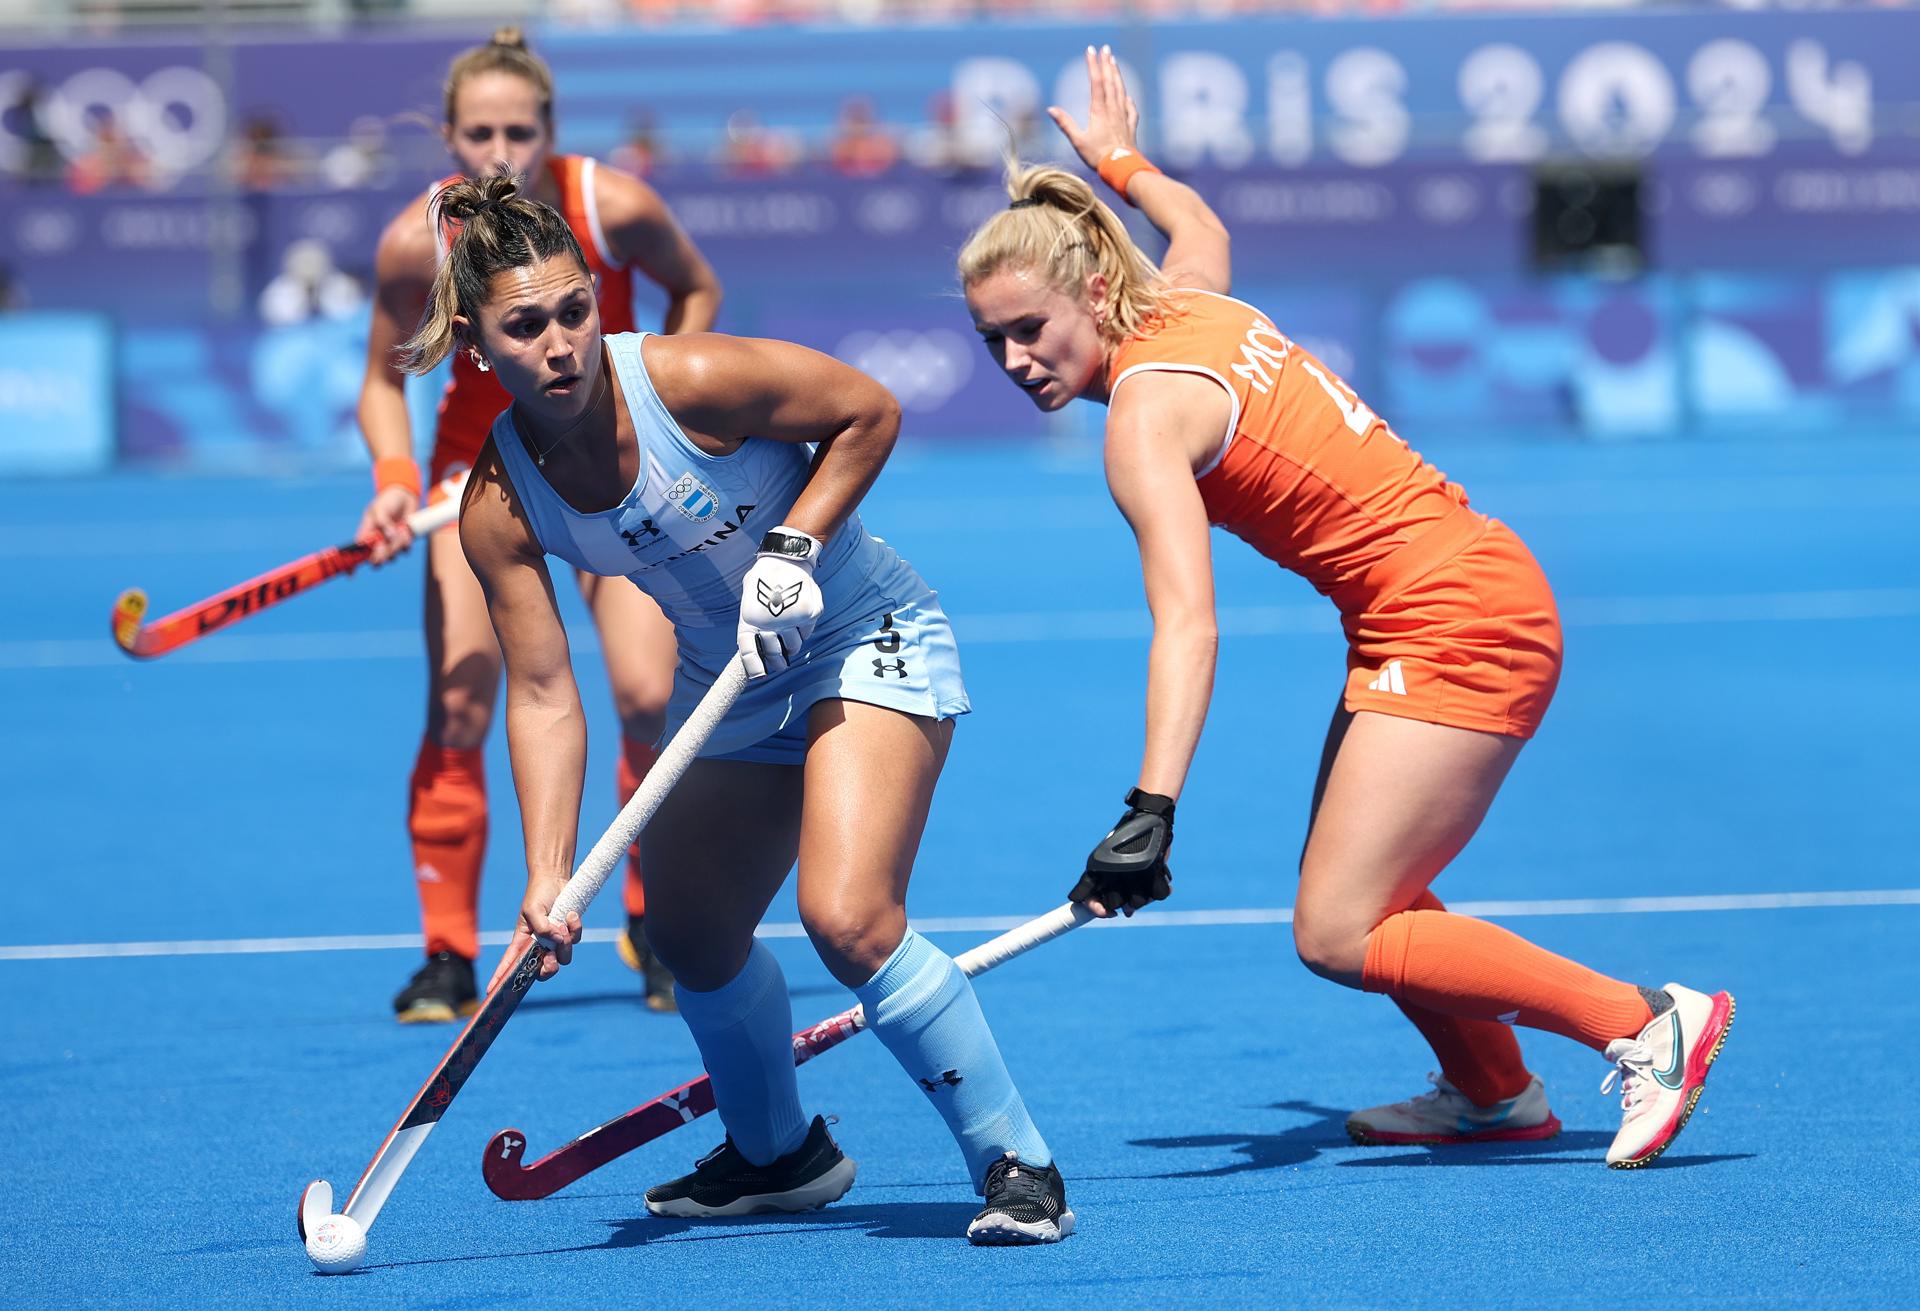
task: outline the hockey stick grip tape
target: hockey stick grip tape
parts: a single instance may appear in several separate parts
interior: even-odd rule
[[[973,948],[954,958],[956,964],[969,978],[988,971],[1095,918],[1083,904],[1068,903]]]
[[[407,520],[408,526],[415,536],[424,536],[455,522],[459,515],[465,479],[463,475],[457,478],[449,478],[439,485],[447,493],[442,499],[416,510]]]
[[[734,656],[645,775],[640,786],[574,872],[552,906],[551,918],[563,923],[570,914],[581,913],[597,895],[630,846],[698,754],[743,689],[747,677],[740,657]]]

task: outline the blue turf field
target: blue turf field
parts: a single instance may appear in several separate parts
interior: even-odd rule
[[[477,1157],[494,1129],[517,1123],[538,1152],[698,1071],[684,1027],[637,1007],[633,982],[604,943],[528,1001],[411,1169],[374,1231],[369,1268],[346,1280],[313,1276],[292,1230],[301,1185],[324,1174],[344,1193],[452,1034],[393,1025],[386,1000],[411,969],[415,913],[403,829],[404,782],[421,721],[416,561],[333,585],[174,657],[137,667],[111,647],[105,617],[120,588],[142,583],[161,613],[346,533],[362,500],[360,478],[305,484],[127,479],[13,486],[0,536],[0,794],[8,836],[0,976],[7,1142],[0,1280],[40,1304],[480,1307],[513,1304],[957,1306],[989,1298],[1069,1306],[1877,1304],[1920,1301],[1915,931],[1920,929],[1920,768],[1920,446],[1908,441],[1636,446],[1430,445],[1428,454],[1526,537],[1556,583],[1570,652],[1557,703],[1475,844],[1438,886],[1450,902],[1505,900],[1511,926],[1612,974],[1735,991],[1739,1018],[1695,1120],[1656,1169],[1621,1175],[1598,1163],[1618,1118],[1596,1056],[1551,1035],[1523,1038],[1568,1130],[1552,1144],[1438,1153],[1352,1148],[1339,1126],[1344,1109],[1417,1092],[1432,1059],[1386,1001],[1319,983],[1297,964],[1278,916],[1083,931],[992,974],[979,991],[1029,1103],[1066,1170],[1081,1232],[1056,1250],[974,1251],[957,1236],[974,1205],[942,1126],[875,1041],[860,1038],[802,1072],[809,1108],[834,1113],[861,1180],[844,1204],[804,1217],[707,1226],[647,1218],[639,1194],[718,1140],[712,1120],[671,1135],[544,1203],[506,1204],[484,1190]],[[1057,903],[1133,777],[1146,634],[1132,549],[1086,452],[934,452],[906,449],[869,502],[868,519],[940,588],[959,633],[973,699],[937,802],[910,903],[916,919],[1034,915]],[[1217,538],[1224,639],[1216,707],[1181,814],[1176,912],[1286,908],[1313,766],[1342,665],[1330,609],[1236,543]],[[519,837],[498,733],[486,923],[506,927],[517,903]],[[803,1024],[850,1004],[797,938],[777,936]],[[585,833],[612,815],[611,729],[595,737]],[[21,946],[133,942],[175,954],[22,959]],[[1782,907],[1783,893],[1881,892],[1866,905]],[[604,678],[589,651],[579,661],[590,714],[606,725]],[[241,955],[179,944],[335,936],[345,945],[259,941]],[[1717,897],[1692,910],[1617,898]],[[988,935],[976,928],[936,939],[954,952]]]

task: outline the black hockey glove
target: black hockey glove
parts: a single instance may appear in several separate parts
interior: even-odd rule
[[[1128,917],[1150,901],[1163,900],[1171,894],[1171,872],[1165,860],[1171,844],[1175,801],[1163,795],[1147,793],[1135,788],[1124,798],[1129,810],[1089,855],[1084,873],[1068,894],[1072,902],[1099,901],[1108,911],[1119,911]]]

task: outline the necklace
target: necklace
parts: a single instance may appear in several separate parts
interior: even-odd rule
[[[547,457],[576,429],[599,409],[602,397],[606,394],[610,384],[603,364],[601,379],[593,399],[580,416],[559,433],[545,448],[534,446],[534,453],[537,467],[544,467]]]

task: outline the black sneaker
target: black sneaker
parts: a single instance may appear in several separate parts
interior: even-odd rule
[[[397,1020],[402,1023],[445,1023],[473,1014],[479,1005],[473,961],[447,949],[430,954],[406,987],[392,1000]]]
[[[822,1117],[816,1116],[801,1147],[765,1166],[756,1166],[741,1155],[730,1138],[697,1163],[693,1173],[649,1189],[645,1195],[647,1210],[656,1215],[683,1218],[741,1216],[767,1212],[796,1212],[820,1208],[843,1197],[854,1183],[857,1165],[841,1153]]]
[[[989,1167],[984,1187],[985,1206],[968,1225],[967,1236],[975,1245],[1024,1245],[1057,1242],[1073,1232],[1076,1217],[1067,1206],[1063,1178],[1055,1166],[1030,1167],[1010,1151]]]
[[[677,1011],[672,974],[652,953],[645,937],[643,916],[629,916],[625,932],[616,942],[618,955],[626,966],[644,977],[645,1003],[652,1011],[669,1013]]]

